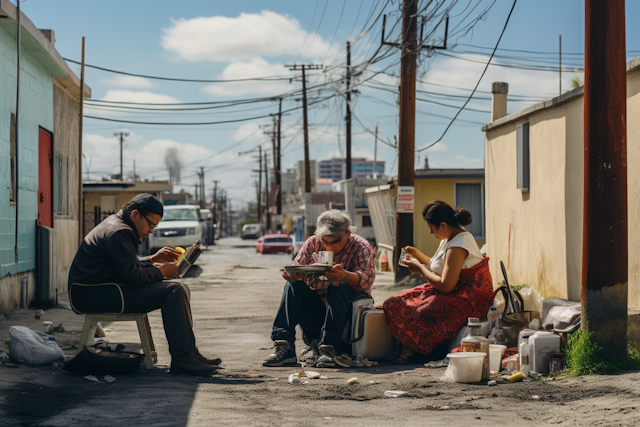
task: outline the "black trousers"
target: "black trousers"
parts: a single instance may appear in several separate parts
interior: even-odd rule
[[[169,346],[169,350],[172,355],[179,355],[195,348],[195,340],[190,303],[190,290],[185,284],[172,282],[155,282],[138,287],[132,287],[119,284],[124,300],[124,313],[147,313],[160,308],[164,327]],[[105,286],[89,287],[73,286],[70,296],[76,309],[86,313],[119,313],[122,307],[120,294],[114,286]]]
[[[343,334],[345,326],[350,319],[352,302],[356,297],[367,293],[361,291],[357,291],[346,283],[336,286],[330,286],[327,290],[327,304],[325,305],[318,294],[302,281],[292,282],[286,282],[279,309],[274,322],[271,336],[272,340],[285,340],[295,343],[296,325],[301,325],[304,341],[308,344],[315,339],[319,339],[321,344],[333,345],[338,354],[351,353],[351,345],[343,342]]]

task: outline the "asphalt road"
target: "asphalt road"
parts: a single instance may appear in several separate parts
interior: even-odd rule
[[[453,384],[440,381],[445,369],[428,369],[421,365],[383,365],[372,368],[339,370],[314,368],[327,378],[297,385],[289,384],[286,378],[300,367],[264,368],[260,362],[271,352],[270,329],[281,295],[283,284],[280,267],[290,262],[289,255],[258,255],[253,248],[254,242],[227,237],[205,252],[183,281],[191,287],[194,327],[199,347],[204,354],[223,357],[222,370],[208,378],[167,374],[170,359],[159,312],[150,313],[150,318],[159,360],[153,371],[141,369],[133,375],[116,377],[116,382],[97,384],[53,366],[39,367],[20,366],[13,368],[0,366],[0,424],[4,426],[121,426],[128,425],[185,426],[238,425],[244,426],[427,425],[636,425],[640,423],[639,372],[610,376],[571,378],[514,384],[502,382],[492,387],[482,384]],[[61,346],[78,339],[84,317],[58,307],[47,311],[45,318],[36,320],[32,310],[17,310],[0,324],[0,337],[4,342],[10,325],[21,325],[36,329],[42,328],[42,319],[63,324],[67,331],[54,335]],[[134,323],[116,322],[103,325],[111,343],[124,343],[130,349],[140,348]],[[400,290],[393,288],[393,277],[389,272],[378,275],[372,291],[377,304]],[[401,398],[389,398],[384,393],[389,390],[406,391]],[[357,384],[347,384],[350,378],[358,378]],[[298,353],[304,348],[300,339],[297,344]]]

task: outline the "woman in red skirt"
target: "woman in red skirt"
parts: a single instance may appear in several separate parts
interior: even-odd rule
[[[399,361],[405,361],[413,357],[416,353],[427,355],[439,344],[452,340],[460,329],[466,324],[469,317],[485,318],[492,303],[493,297],[492,281],[488,266],[488,258],[482,255],[473,236],[463,227],[473,221],[470,212],[461,208],[455,209],[441,201],[433,201],[426,205],[422,212],[423,218],[428,224],[431,233],[441,240],[440,246],[433,257],[428,257],[415,248],[410,246],[403,248],[407,254],[403,261],[410,271],[419,273],[427,280],[426,284],[407,290],[386,300],[384,304],[384,312],[392,334],[403,346]]]

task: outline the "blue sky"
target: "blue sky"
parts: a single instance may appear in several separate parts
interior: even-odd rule
[[[309,92],[310,98],[330,98],[313,106],[309,111],[311,159],[322,160],[344,153],[344,98],[335,95],[345,88],[337,82],[344,73],[346,41],[358,39],[352,47],[352,65],[361,64],[373,55],[380,43],[380,20],[361,38],[361,30],[370,26],[385,4],[388,28],[399,20],[400,1],[350,0],[260,1],[133,1],[29,0],[22,3],[22,10],[38,27],[56,30],[56,47],[63,57],[79,61],[82,35],[86,37],[86,64],[138,74],[193,79],[229,79],[272,76],[296,76],[283,66],[296,62],[328,65],[328,72],[315,72],[309,79],[309,86],[325,83],[323,93]],[[168,179],[165,161],[167,150],[182,163],[181,186],[192,192],[196,169],[205,167],[207,194],[214,179],[229,193],[236,207],[255,198],[253,170],[257,165],[253,154],[258,144],[270,151],[271,144],[262,127],[271,123],[270,118],[217,125],[179,126],[126,124],[86,118],[85,123],[85,168],[94,180],[119,171],[118,144],[114,132],[129,131],[125,146],[125,175],[132,172],[134,158],[137,172],[144,178]],[[436,140],[464,101],[469,89],[475,86],[488,57],[484,56],[496,43],[513,2],[506,0],[445,1],[443,7],[451,7],[450,29],[479,18],[471,31],[450,37],[446,55],[420,56],[419,90],[418,97],[432,102],[417,101],[416,148]],[[519,0],[499,48],[550,54],[498,51],[497,63],[558,67],[558,36],[562,34],[563,66],[572,70],[583,63],[584,39],[584,3],[580,0]],[[300,80],[252,81],[237,83],[199,83],[171,82],[127,77],[86,68],[86,80],[93,90],[93,99],[145,103],[190,103],[215,102],[274,96],[301,88]],[[388,57],[367,67],[357,80],[359,94],[354,95],[353,156],[373,159],[374,139],[370,132],[379,124],[381,139],[392,143],[398,132],[396,78],[378,71],[398,75],[399,52],[390,48]],[[463,111],[440,144],[416,156],[416,165],[422,167],[426,154],[432,167],[482,167],[484,138],[480,125],[489,121],[490,95],[480,92],[467,106],[477,111]],[[541,99],[558,95],[558,72],[490,66],[478,89],[487,92],[493,81],[507,81],[510,86],[509,112],[514,112]],[[115,119],[166,123],[235,120],[278,112],[276,101],[180,113],[166,112],[142,113],[87,106],[84,114]],[[300,109],[283,116],[283,169],[304,158]],[[639,16],[640,2],[627,1],[627,44],[628,58],[640,56],[639,29],[629,24],[630,17]],[[395,148],[379,143],[377,159],[386,161],[388,174],[397,174]],[[563,71],[563,90],[568,89],[572,78],[583,76],[578,72]],[[434,30],[430,42],[439,43],[444,30],[427,25],[425,33]],[[288,97],[283,104],[283,110],[299,106],[300,102]]]

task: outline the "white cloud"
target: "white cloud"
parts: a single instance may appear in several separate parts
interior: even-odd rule
[[[544,96],[553,97],[558,96],[558,73],[509,68],[497,66],[490,66],[483,78],[478,89],[484,91],[491,91],[491,83],[496,82],[508,82],[510,94]],[[485,64],[466,61],[453,58],[440,58],[431,64],[429,71],[422,80],[446,85],[470,89],[474,87],[483,71]],[[433,92],[461,94],[469,94],[469,92],[427,85],[418,84],[418,88]],[[569,89],[571,80],[580,73],[563,73],[563,88]],[[518,103],[513,109],[509,108],[510,113],[525,107],[525,103]],[[464,55],[468,57],[485,61],[487,57],[476,55]],[[490,101],[484,101],[484,109],[490,106]],[[481,94],[486,97],[491,95]]]
[[[168,52],[174,55],[177,60],[227,62],[250,59],[259,56],[298,55],[305,49],[304,58],[324,57],[330,45],[318,35],[306,33],[297,19],[266,10],[259,13],[242,13],[236,18],[220,16],[173,20],[171,28],[164,29],[160,44]]]
[[[144,103],[180,103],[181,101],[176,98],[166,95],[158,94],[146,91],[113,90],[108,90],[106,95],[101,99],[107,101],[127,102]]]
[[[106,79],[102,79],[101,82],[103,84],[121,87],[133,88],[142,89],[147,89],[157,87],[151,80],[145,78],[134,76],[119,75],[111,78]]]
[[[288,80],[281,80],[277,81],[251,81],[224,83],[216,84],[204,87],[203,92],[218,96],[237,96],[250,93],[269,94],[280,94],[292,90],[297,89],[298,85],[291,85]],[[261,58],[255,58],[247,62],[235,62],[226,66],[222,72],[217,78],[226,80],[233,79],[253,78],[260,77],[286,76],[296,77],[285,66],[279,63],[272,64]]]

